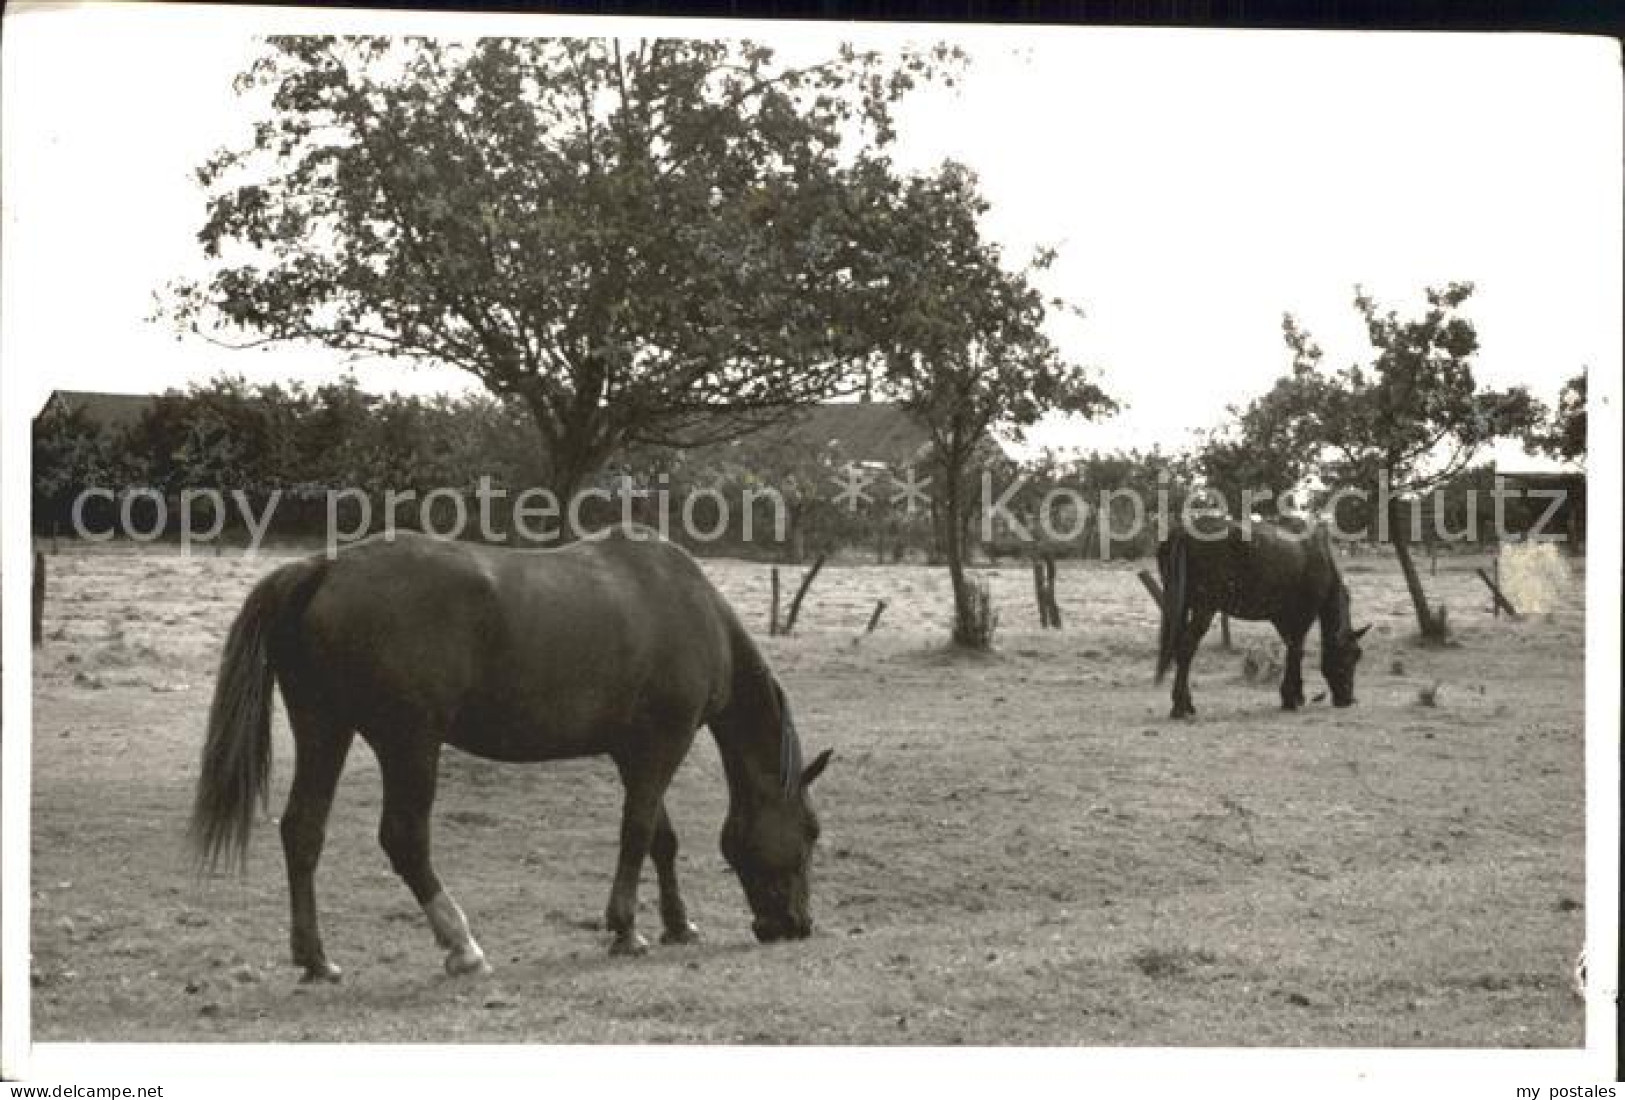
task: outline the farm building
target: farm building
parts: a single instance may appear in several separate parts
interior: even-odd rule
[[[52,414],[68,415],[81,414],[88,420],[106,429],[127,429],[139,423],[143,415],[153,407],[155,399],[154,395],[65,390],[54,390],[47,399],[35,419],[38,421]]]
[[[874,401],[829,402],[818,405],[788,422],[780,431],[798,437],[804,442],[816,445],[836,445],[855,462],[901,468],[922,463],[929,449],[930,437],[926,428],[897,403]]]
[[[1523,470],[1496,468],[1495,473],[1506,491],[1517,495],[1507,506],[1507,527],[1513,535],[1529,534],[1539,525],[1542,538],[1562,535],[1572,550],[1580,552],[1585,544],[1586,478],[1583,470]],[[1549,518],[1545,514],[1552,508]]]

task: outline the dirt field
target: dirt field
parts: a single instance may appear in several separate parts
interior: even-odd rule
[[[1028,572],[1016,564],[988,571],[1004,621],[997,654],[979,659],[945,655],[946,579],[938,570],[831,565],[813,590],[797,637],[762,641],[795,700],[808,754],[833,745],[837,758],[815,792],[826,834],[815,865],[815,937],[798,945],[756,946],[741,891],[716,851],[725,793],[715,748],[703,734],[667,799],[680,835],[687,899],[706,943],[611,960],[600,921],[615,854],[620,790],[607,759],[534,766],[493,765],[447,750],[436,816],[436,859],[497,968],[485,981],[448,980],[423,918],[374,841],[380,797],[375,763],[358,741],[339,794],[318,885],[328,951],[347,973],[339,987],[301,987],[287,958],[285,886],[275,828],[263,822],[245,879],[192,880],[181,844],[219,643],[248,586],[276,561],[67,549],[51,559],[46,646],[35,658],[33,923],[34,1037],[41,1040],[434,1041],[1458,1046],[1579,1046],[1584,1014],[1568,983],[1583,933],[1583,603],[1578,575],[1560,588],[1553,612],[1497,622],[1469,561],[1442,562],[1429,590],[1448,604],[1460,646],[1428,651],[1412,645],[1409,604],[1389,558],[1350,561],[1356,622],[1372,621],[1354,709],[1279,713],[1274,683],[1253,684],[1212,634],[1197,661],[1195,722],[1170,723],[1166,687],[1152,686],[1154,610],[1129,565],[1065,565],[1057,586],[1067,629],[1038,631]],[[705,567],[753,625],[766,619],[767,567],[711,561]],[[291,773],[291,743],[278,714],[275,808]],[[854,642],[877,597],[892,601],[877,634]],[[640,927],[658,929],[651,872],[646,874]],[[1267,625],[1237,624],[1240,647],[1274,638]],[[1313,646],[1306,667],[1309,694],[1322,690]]]

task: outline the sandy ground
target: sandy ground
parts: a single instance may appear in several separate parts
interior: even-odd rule
[[[794,699],[808,753],[833,745],[837,758],[815,791],[826,834],[815,864],[815,937],[798,945],[756,946],[742,894],[715,848],[725,794],[715,749],[703,734],[667,799],[684,844],[680,868],[704,944],[611,960],[599,923],[614,859],[620,790],[607,760],[515,767],[447,752],[436,816],[436,858],[498,969],[485,981],[448,980],[422,917],[374,841],[380,799],[376,765],[359,742],[341,787],[318,884],[329,952],[348,972],[339,987],[300,987],[286,953],[286,894],[275,827],[262,823],[245,878],[193,880],[181,844],[219,644],[247,589],[277,558],[181,557],[159,551],[67,549],[51,558],[46,647],[36,655],[33,836],[33,1031],[37,1040],[247,1040],[1457,1046],[1578,1046],[1584,1014],[1568,983],[1583,933],[1583,587],[1577,575],[1547,593],[1550,611],[1498,622],[1468,560],[1442,561],[1429,589],[1449,605],[1459,646],[1415,647],[1404,588],[1387,558],[1348,562],[1357,622],[1372,621],[1355,709],[1280,713],[1273,682],[1252,683],[1212,634],[1197,660],[1195,722],[1170,723],[1166,690],[1151,684],[1155,611],[1129,565],[1064,564],[1057,588],[1067,629],[1038,631],[1027,570],[1015,563],[986,571],[1004,618],[996,654],[979,658],[946,654],[947,578],[923,567],[829,566],[813,590],[796,637],[762,640]],[[708,561],[707,570],[755,628],[766,620],[767,567]],[[273,807],[279,810],[291,769],[291,744],[278,714]],[[1237,647],[1268,647],[1268,626],[1237,624]],[[891,601],[878,632],[856,641],[876,598]],[[659,928],[649,873],[639,922]]]

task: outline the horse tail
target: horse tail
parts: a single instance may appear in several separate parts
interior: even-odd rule
[[[248,595],[227,636],[211,706],[188,836],[199,871],[224,865],[228,870],[242,866],[257,806],[267,806],[272,756],[270,735],[274,669],[272,661],[272,643],[306,606],[326,571],[327,560],[318,558],[285,565],[261,580]]]
[[[1158,565],[1164,591],[1161,610],[1156,681],[1160,683],[1173,663],[1177,649],[1183,641],[1188,583],[1188,547],[1184,532],[1175,529],[1158,549]]]

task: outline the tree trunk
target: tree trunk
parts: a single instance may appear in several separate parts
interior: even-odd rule
[[[1389,504],[1389,535],[1403,574],[1417,620],[1420,633],[1425,640],[1434,641],[1442,640],[1442,630],[1428,603],[1416,565],[1410,549],[1408,528],[1404,522],[1403,503],[1396,499]]]
[[[547,479],[541,487],[553,493],[558,515],[539,532],[545,537],[536,540],[543,545],[560,545],[575,541],[578,535],[592,528],[586,517],[581,515],[583,531],[571,530],[571,506],[578,493],[600,470],[622,440],[610,437],[601,423],[562,423],[556,420],[546,401],[536,392],[521,393],[538,433],[539,440],[546,453]]]
[[[1046,595],[1052,628],[1059,630],[1063,628],[1062,614],[1055,593],[1057,569],[1056,557],[1052,554],[1045,554]]]
[[[944,501],[943,548],[950,577],[954,604],[954,640],[959,644],[968,644],[974,636],[973,611],[968,581],[965,574],[961,514],[956,472],[950,469]]]
[[[947,559],[943,549],[944,540],[942,535],[943,523],[941,516],[941,509],[934,496],[929,503],[929,539],[926,551],[927,565],[942,565]]]

